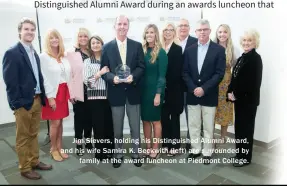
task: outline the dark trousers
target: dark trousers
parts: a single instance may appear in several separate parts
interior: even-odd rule
[[[84,97],[84,102],[77,101],[74,105],[73,103],[74,120],[74,124],[75,138],[78,139],[82,139],[83,137],[83,131],[84,133],[84,137],[87,138],[91,138],[92,128],[92,124],[91,117],[87,117],[93,114],[92,113],[93,111],[89,109],[87,102],[87,98],[86,93]]]
[[[235,103],[235,138],[240,140],[247,139],[247,143],[236,143],[236,149],[240,149],[238,154],[236,154],[237,158],[241,159],[245,159],[249,162],[251,163],[252,158],[253,142],[254,131],[255,123],[255,119],[257,110],[257,106],[255,105],[250,105]],[[244,153],[242,149],[246,150],[247,149],[249,150],[248,154]]]
[[[163,143],[162,146],[163,147],[167,147],[168,149],[169,150],[173,148],[176,149],[180,148],[180,114],[178,114],[172,113],[170,107],[163,103],[161,120],[162,124],[162,139],[168,140],[170,142],[170,141],[174,141],[174,143]]]
[[[107,158],[108,155],[112,155],[113,154],[107,152],[103,152],[104,147],[107,150],[112,150],[114,147],[114,139],[113,124],[111,108],[109,104],[108,100],[104,99],[105,100],[87,100],[89,108],[92,112],[90,116],[91,118],[94,136],[94,148],[96,149],[95,158],[102,159]]]

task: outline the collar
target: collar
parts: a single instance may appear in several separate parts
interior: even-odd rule
[[[125,44],[126,47],[127,41],[127,37],[123,42],[119,40],[118,39],[117,37],[116,40],[119,47],[121,44]]]
[[[254,53],[255,53],[255,48],[253,48],[253,49],[246,53],[243,53],[242,55],[243,57],[246,56],[250,55]]]
[[[20,40],[20,42],[23,46],[25,49],[26,50],[31,51],[29,50],[34,50],[34,48],[32,44],[27,44],[23,42]]]
[[[184,40],[180,40],[180,39],[178,40],[182,43],[186,43],[189,37],[189,34]]]
[[[198,40],[198,46],[200,47],[205,46],[209,46],[210,42],[210,38],[206,44],[201,44]]]

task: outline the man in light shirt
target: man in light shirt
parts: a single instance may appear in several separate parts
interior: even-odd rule
[[[206,20],[201,20],[197,23],[196,34],[199,42],[191,46],[185,51],[184,60],[183,77],[187,87],[187,97],[186,101],[188,106],[189,126],[190,140],[191,138],[192,153],[189,154],[188,158],[196,158],[203,154],[204,164],[209,164],[211,158],[213,146],[212,142],[214,129],[214,121],[216,108],[218,104],[218,99],[219,85],[223,78],[225,73],[226,63],[225,49],[221,46],[211,41],[209,37],[211,31],[209,22]],[[203,133],[204,137],[201,140],[201,126],[203,123]],[[202,140],[203,142],[203,150],[201,144]]]

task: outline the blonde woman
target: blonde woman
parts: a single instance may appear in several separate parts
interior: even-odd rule
[[[162,114],[161,118],[162,122],[162,138],[166,139],[161,146],[168,149],[168,156],[173,156],[179,151],[175,150],[180,148],[180,115],[183,111],[184,103],[184,95],[182,73],[183,62],[182,47],[178,45],[178,40],[176,36],[176,27],[172,23],[168,23],[164,28],[162,32],[162,45],[166,52],[168,57],[168,66],[167,68],[166,79],[165,96],[162,110]],[[175,141],[172,144],[170,140]]]
[[[216,31],[216,36],[215,43],[219,44],[225,48],[226,58],[226,68],[224,78],[221,82],[219,86],[219,94],[217,111],[216,112],[215,123],[221,125],[221,138],[224,144],[225,140],[227,134],[227,130],[229,125],[233,124],[233,106],[231,102],[226,102],[226,93],[229,83],[231,79],[231,69],[236,61],[236,58],[234,52],[234,47],[232,41],[231,34],[231,30],[229,26],[225,24],[220,24]]]
[[[243,143],[236,143],[236,149],[239,149],[236,155],[236,161],[234,161],[233,166],[238,167],[249,165],[252,161],[253,141],[257,108],[260,103],[260,91],[262,79],[263,63],[260,54],[257,53],[256,49],[259,47],[260,39],[259,33],[255,30],[247,30],[240,39],[240,43],[242,48],[244,52],[238,59],[236,64],[233,69],[232,74],[231,81],[228,87],[227,96],[227,100],[234,103],[235,111],[235,140]],[[243,153],[243,149],[245,149],[248,153]],[[242,140],[247,140],[247,142],[242,142]]]
[[[53,29],[47,33],[45,40],[45,51],[40,55],[41,67],[44,79],[44,85],[46,93],[46,106],[42,107],[42,119],[51,121],[50,127],[50,131],[51,147],[50,151],[52,158],[56,161],[61,161],[68,158],[67,154],[63,153],[62,148],[63,121],[63,119],[69,115],[68,102],[70,97],[68,85],[70,78],[70,65],[67,59],[64,55],[64,51],[65,51],[62,37],[58,31]]]
[[[90,112],[87,102],[87,86],[84,84],[83,79],[75,79],[78,81],[82,81],[78,83],[83,87],[84,100],[82,101],[77,100],[73,100],[74,121],[74,125],[76,146],[76,154],[81,157],[84,153],[84,149],[83,144],[87,149],[92,149],[93,147],[91,143],[85,143],[86,139],[87,139],[91,138],[92,128],[92,122],[88,116],[91,115]],[[89,47],[88,45],[90,37],[90,32],[85,28],[79,28],[77,35],[77,37],[75,47],[75,52],[76,52],[80,53],[82,58],[81,63],[84,63],[84,60],[89,58]],[[78,73],[83,73],[83,69],[75,69]],[[83,132],[84,134],[85,141],[83,138]]]
[[[162,47],[160,41],[159,36],[159,32],[157,26],[153,24],[149,24],[145,29],[143,35],[143,48],[145,56],[145,61],[146,69],[144,75],[143,84],[143,88],[141,104],[141,116],[143,123],[144,131],[144,135],[146,140],[147,146],[147,152],[146,156],[148,156],[151,158],[157,158],[158,152],[159,143],[158,143],[161,138],[161,134],[162,130],[161,125],[161,114],[162,104],[164,100],[164,96],[166,83],[166,79],[165,79],[167,68],[168,63],[168,59],[166,53]],[[154,138],[151,140],[152,131],[152,127],[153,129]],[[152,147],[151,143],[154,142]]]

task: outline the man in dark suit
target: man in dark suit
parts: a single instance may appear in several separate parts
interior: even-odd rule
[[[29,179],[40,179],[41,175],[34,171],[34,169],[47,170],[53,169],[51,165],[47,165],[39,161],[39,154],[38,135],[40,126],[41,110],[42,105],[44,105],[45,93],[42,74],[40,68],[40,61],[38,56],[32,45],[32,42],[35,36],[35,31],[36,25],[33,20],[24,17],[19,24],[18,29],[20,41],[16,45],[5,52],[3,60],[3,76],[6,87],[7,96],[10,108],[13,109],[16,120],[16,149],[19,161],[19,168],[21,172],[21,175]]]
[[[140,145],[140,82],[144,72],[145,67],[144,60],[144,55],[141,43],[132,40],[126,37],[129,27],[129,19],[122,15],[117,18],[115,24],[116,38],[105,45],[104,44],[101,61],[101,68],[106,66],[111,70],[103,76],[103,79],[108,82],[108,99],[111,105],[114,125],[115,146],[114,161],[113,166],[116,168],[120,167],[123,160],[124,153],[122,140],[123,138],[123,128],[124,124],[125,108],[127,113],[131,133],[132,153],[132,157],[135,161],[134,162],[135,166],[139,167],[142,165],[139,160],[139,154],[138,152]],[[130,69],[131,75],[129,75],[126,82],[120,82],[116,70],[119,65],[127,65]]]
[[[211,158],[213,147],[212,141],[213,141],[214,122],[216,107],[218,104],[218,87],[224,76],[226,64],[225,49],[219,45],[211,41],[209,37],[211,31],[209,23],[207,20],[200,20],[197,25],[196,33],[198,38],[198,43],[188,48],[185,53],[184,58],[184,63],[183,76],[188,89],[187,98],[189,121],[190,138],[192,143],[192,152],[187,158],[196,158],[202,153],[204,157],[204,164],[209,164]],[[200,135],[202,121],[203,123],[204,137],[202,140]],[[201,142],[203,142],[203,148],[202,150]]]
[[[189,35],[190,31],[190,25],[188,20],[186,19],[181,19],[179,22],[177,31],[179,40],[180,40],[180,44],[182,48],[182,52],[184,56],[184,53],[190,46],[198,42],[197,38],[193,37]],[[184,98],[184,108],[186,116],[187,130],[187,139],[189,139],[188,119],[188,114],[186,100],[187,92],[187,88],[183,80],[183,84]],[[190,143],[186,143],[186,148],[188,151],[191,147]]]

